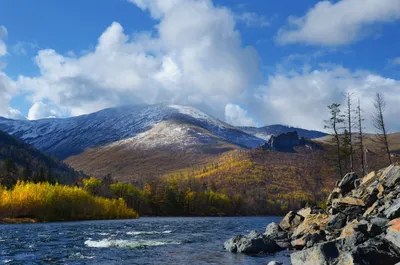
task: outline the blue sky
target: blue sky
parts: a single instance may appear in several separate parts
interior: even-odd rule
[[[322,129],[322,121],[327,115],[326,104],[343,101],[343,93],[351,92],[363,102],[366,118],[371,115],[373,94],[382,91],[388,100],[387,119],[393,130],[400,130],[397,120],[397,104],[400,99],[400,4],[399,0],[352,0],[328,1],[306,0],[302,1],[284,0],[280,1],[198,0],[85,0],[55,1],[3,0],[0,4],[0,96],[0,116],[35,119],[50,117],[65,117],[83,114],[118,105],[162,102],[192,105],[229,122],[239,125],[257,125],[281,123],[316,129]]]

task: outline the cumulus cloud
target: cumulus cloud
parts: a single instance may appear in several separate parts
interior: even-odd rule
[[[344,103],[345,99],[343,95],[347,93],[354,93],[354,98],[360,98],[364,112],[366,120],[365,124],[369,131],[373,130],[370,121],[370,117],[374,110],[372,102],[376,92],[381,92],[385,95],[387,103],[387,109],[386,116],[388,127],[395,131],[400,131],[400,126],[398,123],[398,102],[400,102],[400,81],[384,77],[365,71],[351,71],[340,66],[336,66],[322,70],[309,70],[305,72],[297,73],[293,72],[287,73],[279,73],[270,77],[266,85],[260,89],[258,97],[258,104],[252,104],[256,107],[253,111],[258,111],[259,117],[263,117],[263,122],[268,124],[279,123],[288,124],[310,129],[323,129],[323,120],[329,117],[327,106],[334,102],[340,103]],[[266,112],[268,115],[261,115]]]
[[[0,56],[3,56],[7,54],[7,47],[4,41],[8,34],[8,32],[5,26],[0,25]]]
[[[244,13],[239,13],[235,15],[236,21],[240,23],[244,23],[247,27],[258,27],[262,28],[270,26],[270,23],[267,17],[263,16],[253,12],[242,12]]]
[[[11,108],[10,106],[8,109],[8,113],[4,116],[7,118],[17,120],[25,120],[27,119],[19,110]]]
[[[248,115],[247,111],[240,107],[239,105],[235,104],[227,104],[225,108],[225,120],[229,123],[233,125],[240,126],[258,126],[257,122],[251,117]]]
[[[63,55],[54,50],[48,49],[39,51],[34,61],[40,70],[40,75],[36,77],[20,76],[17,82],[32,95],[33,102],[47,100],[52,101],[64,111],[69,110],[71,115],[78,115],[109,107],[125,104],[166,102],[202,106],[212,113],[222,116],[224,106],[238,97],[259,81],[259,57],[253,48],[243,46],[239,32],[235,28],[234,14],[228,9],[214,6],[210,0],[132,0],[132,2],[144,10],[148,10],[157,24],[157,35],[144,32],[131,36],[125,33],[122,26],[116,22],[109,26],[99,38],[94,50],[81,56]]]
[[[35,120],[47,118],[55,118],[60,117],[60,114],[58,112],[42,102],[35,102],[29,110],[28,115],[28,119],[31,120]]]
[[[290,17],[288,26],[280,30],[277,37],[277,41],[284,44],[300,42],[308,44],[319,45],[333,46],[349,44],[362,38],[370,33],[370,26],[375,23],[386,23],[400,19],[400,1],[396,0],[341,0],[336,2],[326,1],[320,1],[302,17]]]
[[[0,60],[0,116],[8,118],[15,118],[16,113],[15,110],[9,107],[9,100],[17,93],[18,89],[17,84],[11,79],[2,71],[4,66]],[[8,34],[7,29],[3,26],[0,25],[0,57],[1,57],[7,54],[7,47],[4,41]]]

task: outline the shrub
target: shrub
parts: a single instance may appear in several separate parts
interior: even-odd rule
[[[94,196],[81,188],[61,185],[52,185],[48,183],[32,183],[18,182],[14,188],[9,190],[0,187],[0,218],[12,218],[29,217],[37,219],[39,221],[66,221],[83,220],[106,219],[122,219],[137,218],[138,214],[133,210],[127,207],[126,202],[122,199],[108,199]]]

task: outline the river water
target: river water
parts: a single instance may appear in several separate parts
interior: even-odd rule
[[[224,251],[222,247],[224,241],[237,234],[242,234],[252,230],[264,231],[267,224],[271,222],[279,222],[280,217],[264,217],[168,218],[153,217],[155,218],[142,218],[135,220],[97,221],[37,224],[7,225],[0,225],[0,264],[105,264],[109,265],[130,264],[172,264],[176,265],[219,264],[227,265],[232,264],[266,264],[270,261],[275,260],[289,264],[288,252],[281,252],[271,256],[248,256],[241,254],[234,254]]]

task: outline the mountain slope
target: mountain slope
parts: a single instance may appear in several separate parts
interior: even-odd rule
[[[129,106],[107,109],[92,114],[64,119],[48,119],[33,121],[17,121],[0,118],[0,129],[4,130],[11,134],[16,136],[33,145],[40,150],[62,159],[82,153],[85,149],[99,147],[110,146],[140,147],[147,150],[162,147],[185,149],[198,146],[210,146],[220,142],[232,144],[240,148],[249,148],[256,147],[261,144],[263,140],[248,134],[230,125],[220,121],[193,108],[173,105],[141,105],[137,106]]]
[[[49,156],[44,154],[32,146],[27,144],[4,132],[0,130],[0,167],[4,162],[5,160],[10,159],[16,164],[18,168],[17,177],[21,177],[22,168],[25,168],[28,163],[32,172],[39,172],[42,167],[47,172],[50,168],[54,177],[55,176],[59,182],[66,183],[71,183],[75,181],[80,175],[80,174],[72,169],[62,162],[56,160]]]
[[[298,133],[299,137],[303,137],[307,138],[312,139],[323,137],[327,135],[326,133],[318,131],[313,130],[309,130],[293,127],[282,125],[268,125],[270,126],[259,127],[261,128],[251,127],[240,127],[240,129],[259,138],[266,140],[268,140],[271,136],[275,136],[279,135],[283,133],[293,132],[295,131]]]

